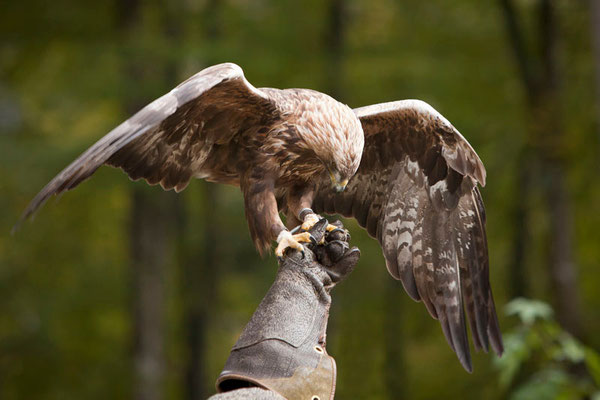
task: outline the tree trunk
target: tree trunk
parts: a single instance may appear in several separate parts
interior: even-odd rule
[[[570,332],[578,337],[582,336],[581,324],[580,297],[577,285],[577,272],[574,264],[572,252],[573,235],[572,230],[572,215],[569,194],[567,188],[564,168],[560,166],[550,167],[549,174],[551,178],[552,187],[549,194],[550,212],[552,222],[550,248],[550,258],[551,274],[554,292],[557,296],[557,316],[562,325]]]
[[[131,246],[134,323],[133,355],[134,361],[134,398],[140,400],[155,400],[163,397],[164,366],[165,362],[164,347],[165,281],[169,250],[169,225],[171,218],[169,211],[169,194],[136,187],[133,191],[133,199],[131,217]]]
[[[591,30],[594,60],[596,92],[596,122],[598,134],[598,140],[600,144],[600,1],[596,0],[591,0],[590,4]]]
[[[531,146],[531,155],[522,159],[538,159],[543,176],[533,176],[531,180],[519,178],[521,190],[536,184],[540,186],[545,200],[550,223],[548,250],[548,270],[558,319],[565,328],[574,335],[582,337],[579,292],[577,285],[577,273],[573,258],[572,228],[573,224],[571,208],[566,179],[567,175],[562,147],[563,138],[565,134],[562,122],[560,102],[560,79],[557,53],[558,49],[558,29],[552,0],[539,0],[538,15],[538,26],[539,60],[526,53],[522,29],[519,25],[511,0],[500,0],[503,9],[512,50],[516,60],[528,102],[531,127],[528,142]],[[520,256],[524,243],[517,243],[515,247],[515,257],[521,257],[511,271],[521,273],[525,265],[524,255]],[[529,209],[525,208],[516,214],[516,226],[521,230],[526,224]],[[530,163],[521,165],[522,173],[528,175],[532,169]],[[523,192],[517,192],[520,204],[528,201]],[[522,232],[516,234],[516,241],[523,240],[524,236]],[[518,280],[519,276],[514,276],[511,281]],[[534,75],[534,65],[539,66]]]
[[[513,257],[509,267],[508,288],[507,292],[513,297],[527,297],[529,290],[527,268],[526,249],[530,247],[531,242],[528,221],[529,211],[528,206],[531,193],[531,186],[534,179],[532,175],[532,160],[535,154],[529,147],[529,140],[521,151],[518,159],[519,171],[516,183],[512,217],[514,229],[513,236]],[[516,63],[518,72],[529,106],[533,103],[537,90],[526,49],[521,27],[511,0],[499,0],[502,9],[510,47]]]
[[[532,177],[531,169],[529,166],[531,163],[528,151],[522,149],[519,163],[522,167],[518,171],[515,201],[513,207],[512,219],[514,223],[513,250],[512,261],[509,266],[508,283],[508,293],[511,298],[522,297],[527,297],[529,292],[528,278],[526,269],[527,251],[528,245],[531,243],[530,232],[528,225],[528,202]]]
[[[186,399],[195,400],[204,399],[215,390],[212,385],[207,385],[206,356],[206,351],[209,345],[207,337],[211,312],[214,312],[214,307],[217,291],[218,271],[223,268],[218,257],[218,250],[220,239],[220,232],[218,224],[217,195],[216,184],[204,183],[202,211],[198,223],[203,233],[201,243],[191,243],[190,240],[183,239],[184,243],[182,269],[183,280],[185,338],[188,357],[185,369],[185,389]],[[186,235],[196,227],[189,223],[189,219],[181,222],[180,229],[180,235]]]
[[[187,219],[180,224],[180,235],[187,235],[198,225],[202,232],[202,243],[191,243],[183,237],[181,243],[186,243],[182,256],[184,303],[184,320],[186,336],[186,346],[188,350],[188,359],[185,369],[185,392],[187,400],[203,400],[214,391],[214,386],[205,384],[208,380],[206,368],[206,353],[209,345],[207,335],[211,313],[214,313],[214,306],[217,293],[218,271],[223,269],[223,262],[218,260],[218,251],[221,235],[218,220],[220,206],[218,200],[220,189],[218,185],[202,181],[203,191],[202,212],[195,223]],[[211,49],[220,37],[219,17],[221,5],[221,0],[209,0],[204,11],[205,31]],[[208,65],[213,64],[210,55],[206,59]],[[186,208],[182,205],[182,211]]]
[[[347,12],[347,7],[346,0],[331,0],[329,7],[329,21],[325,43],[325,47],[326,53],[325,58],[326,62],[325,71],[325,89],[329,95],[343,102],[342,83],[341,77],[343,70],[342,66],[345,41],[345,31]]]
[[[400,282],[392,279],[386,279],[384,298],[385,315],[384,318],[384,341],[385,347],[384,372],[384,382],[389,399],[401,399],[406,397],[409,380],[406,370],[404,355],[404,339],[402,318],[405,293]]]
[[[135,186],[132,191],[130,226],[131,270],[133,321],[133,397],[138,400],[156,400],[163,397],[165,355],[164,350],[165,278],[167,270],[170,239],[169,226],[174,217],[173,212],[173,194]],[[131,34],[139,20],[140,4],[138,0],[120,0],[116,2],[117,17],[117,29],[122,33],[124,42],[132,41]],[[143,66],[128,60],[124,65],[126,78],[134,80],[139,79],[139,73],[143,70]],[[136,112],[147,99],[138,99],[135,95],[128,98],[125,105],[128,115]]]
[[[541,143],[547,143],[549,147],[542,158],[542,169],[547,175],[549,184],[545,185],[550,219],[550,276],[556,301],[557,313],[557,318],[567,330],[576,336],[581,337],[580,297],[577,282],[577,273],[573,258],[572,243],[572,228],[573,224],[570,200],[566,180],[567,175],[565,165],[564,156],[561,146],[565,134],[560,111],[560,83],[558,59],[558,28],[552,0],[541,0],[539,13],[540,19],[540,32],[542,48],[543,81],[545,85],[539,102],[542,106],[541,111],[548,117],[541,120],[547,122],[540,135],[545,133],[551,137]]]

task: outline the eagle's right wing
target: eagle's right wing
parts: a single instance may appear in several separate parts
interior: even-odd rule
[[[365,144],[360,166],[343,193],[333,193],[328,178],[319,184],[313,204],[313,211],[354,217],[381,244],[388,271],[395,278],[401,280],[406,291],[413,299],[422,301],[432,316],[439,320],[447,340],[466,370],[471,371],[471,360],[466,330],[465,311],[470,324],[475,348],[487,351],[490,345],[498,354],[502,353],[502,342],[489,281],[489,266],[485,228],[485,214],[477,183],[485,184],[485,170],[478,156],[465,139],[448,121],[429,105],[421,101],[406,100],[369,106],[353,110],[361,121],[365,137]]]
[[[253,86],[246,80],[240,67],[230,62],[207,68],[193,76],[168,93],[149,104],[130,118],[118,126],[87,150],[46,185],[29,204],[15,227],[41,207],[49,197],[71,189],[93,174],[101,165],[106,164],[121,168],[134,180],[143,178],[150,184],[160,183],[164,189],[183,190],[192,177],[201,177],[224,182],[236,182],[237,176],[231,158],[235,149],[231,149],[227,146],[237,134],[269,125],[278,118],[278,111],[267,95]]]

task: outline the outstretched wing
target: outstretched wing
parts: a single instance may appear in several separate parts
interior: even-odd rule
[[[151,184],[160,183],[164,189],[183,190],[193,176],[235,184],[237,175],[230,158],[235,157],[235,148],[226,146],[241,133],[267,126],[277,118],[276,107],[266,94],[255,88],[246,80],[240,67],[229,62],[207,68],[193,76],[168,93],[149,104],[133,116],[118,126],[87,150],[46,185],[31,202],[21,217],[20,222],[34,213],[51,196],[73,188],[90,176],[103,164],[120,167],[134,180],[144,178]]]
[[[489,267],[485,229],[485,214],[477,182],[485,185],[485,170],[478,156],[458,131],[442,116],[426,103],[414,99],[362,107],[354,110],[361,121],[365,136],[365,145],[360,167],[343,193],[333,193],[327,180],[319,184],[313,206],[315,212],[335,213],[354,217],[382,246],[388,270],[393,277],[402,281],[404,288],[413,299],[423,301],[431,315],[439,320],[447,340],[468,372],[472,369],[464,314],[466,309],[475,348],[488,351],[490,343],[498,355],[503,351],[502,342],[489,281]]]

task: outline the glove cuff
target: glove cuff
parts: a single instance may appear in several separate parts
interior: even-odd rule
[[[331,299],[329,291],[332,285],[331,279],[321,266],[312,259],[312,252],[307,252],[303,260],[298,252],[285,258],[280,265],[276,279],[233,348],[223,370],[216,383],[218,393],[248,386],[259,386],[276,392],[287,398],[315,400],[333,399],[335,390],[336,372],[335,360],[325,351],[325,333]]]
[[[299,366],[291,376],[285,377],[278,376],[280,371],[285,369],[287,362],[298,357],[298,349],[292,350],[293,355],[287,354],[292,349],[286,348],[285,344],[273,338],[244,349],[232,351],[225,367],[216,382],[218,392],[225,392],[251,386],[259,386],[277,393],[288,399],[329,400],[334,399],[336,378],[336,366],[334,358],[328,355],[324,348],[316,346],[310,350],[315,354],[303,353],[302,358],[307,361],[311,359],[310,365]],[[269,376],[267,370],[274,372]],[[316,366],[312,366],[316,361]]]

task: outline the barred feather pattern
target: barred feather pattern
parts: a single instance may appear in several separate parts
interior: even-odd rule
[[[400,280],[410,297],[417,301],[423,301],[429,313],[440,322],[445,337],[466,370],[471,371],[472,367],[465,320],[468,319],[475,349],[488,351],[490,344],[496,353],[503,353],[502,341],[489,282],[489,267],[485,229],[485,214],[477,182],[485,183],[485,171],[478,157],[471,147],[452,125],[427,104],[417,101],[405,101],[373,106],[355,110],[362,123],[365,136],[365,146],[361,163],[357,173],[351,180],[345,192],[336,195],[330,189],[327,181],[319,183],[313,205],[314,211],[353,217],[381,244],[388,271],[395,278]]]
[[[240,142],[251,140],[260,141],[279,117],[278,107],[264,93],[254,87],[246,80],[240,67],[230,62],[206,68],[179,85],[168,93],[152,102],[114,129],[88,149],[47,184],[30,203],[13,230],[17,228],[23,220],[32,215],[52,196],[74,188],[93,174],[101,165],[106,164],[121,168],[133,179],[144,179],[151,184],[160,184],[166,189],[183,190],[193,176],[213,181],[232,184],[239,184],[239,168],[238,152],[245,147]]]

